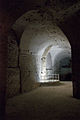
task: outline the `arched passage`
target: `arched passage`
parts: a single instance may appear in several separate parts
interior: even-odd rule
[[[45,50],[42,55],[41,62],[41,69],[40,82],[45,82],[46,81],[47,83],[47,68],[50,68],[52,66],[52,62],[50,53],[49,52],[52,46],[51,44],[50,46],[48,46]]]
[[[42,66],[45,66],[44,68],[46,68],[45,59],[50,51],[52,65],[54,60],[53,59],[57,52],[60,52],[59,50],[61,50],[65,48],[67,49],[70,48],[70,45],[67,38],[56,24],[53,24],[51,20],[49,18],[48,20],[48,15],[44,13],[42,15],[46,17],[42,17],[41,15],[42,14],[37,11],[31,11],[27,13],[23,16],[25,16],[32,20],[31,21],[27,21],[26,24],[25,29],[23,31],[20,43],[20,62],[21,76],[23,88],[23,91],[27,91],[27,88],[31,88],[36,85],[34,84],[36,83],[40,83],[41,81],[41,72],[43,72],[42,70]],[[42,62],[42,60],[44,64],[41,66]],[[15,28],[15,25],[12,27]],[[17,21],[16,24],[18,23]],[[57,45],[57,49],[56,48]],[[58,51],[56,50],[58,49]],[[47,19],[44,19],[45,18]],[[46,72],[46,69],[45,70]]]
[[[63,67],[62,66],[61,67],[62,63],[64,64],[68,64],[69,66],[69,59],[66,58],[70,58],[71,60],[71,48],[69,48],[69,45],[67,48],[56,46],[51,46],[51,47],[47,52],[46,56],[44,56],[42,60],[43,60],[42,63],[43,63],[41,67],[43,68],[42,77],[42,82],[48,82],[51,80],[47,80],[49,79],[49,75],[52,80],[51,81],[56,81],[59,80],[60,80],[59,77],[62,73],[64,70],[64,74],[66,71],[66,75],[70,70],[71,72],[71,68],[68,67],[67,69],[67,67],[63,70],[62,71]],[[56,78],[55,80],[54,79],[54,75]],[[63,61],[64,57],[66,59]],[[45,53],[44,51],[43,55]],[[47,69],[48,68],[50,69]]]
[[[4,7],[1,7],[1,12],[2,12],[1,14],[1,30],[3,30],[1,32],[3,32],[1,33],[1,39],[3,41],[3,43],[1,42],[1,45],[3,44],[5,44],[4,40],[6,40],[7,36],[6,37],[4,37],[6,33],[5,31],[8,31],[9,27],[10,24],[12,23],[12,21],[14,21],[14,19],[13,20],[11,20],[11,18],[9,18],[13,16],[14,17],[14,16],[17,16],[19,14],[20,15],[20,12],[21,12],[22,15],[23,12],[21,11],[21,9],[20,10],[12,9],[12,12],[11,12],[11,10],[10,11],[8,11],[10,8],[14,8],[16,6],[17,9],[17,6],[18,4],[16,5],[16,4],[13,5],[13,4],[8,4],[6,5],[7,6],[3,5]],[[70,35],[70,38],[72,36],[73,38],[71,38],[73,43],[75,44],[76,43],[76,45],[74,45],[74,54],[76,54],[76,56],[74,55],[74,61],[73,62],[77,64],[74,64],[74,69],[73,70],[74,71],[74,80],[75,81],[74,84],[75,84],[74,89],[78,89],[74,91],[77,91],[75,92],[76,95],[74,95],[76,97],[78,96],[78,98],[80,98],[80,94],[79,94],[80,92],[78,92],[80,90],[80,85],[79,84],[80,84],[80,82],[79,81],[77,81],[80,77],[78,72],[79,71],[80,64],[79,64],[80,62],[79,62],[79,52],[78,52],[79,51],[78,49],[79,49],[79,44],[77,43],[80,41],[76,42],[77,39],[77,35],[79,39],[79,32],[76,31],[76,28],[75,31],[73,32],[72,28],[73,29],[73,27],[71,26],[71,30],[73,32],[74,35],[71,34],[72,35],[68,34],[68,35]],[[4,80],[4,82],[1,82],[1,84],[3,87],[1,87],[2,90],[1,93],[3,95],[4,92],[3,92],[3,88],[5,85],[4,85],[5,83],[4,83],[5,82],[4,77],[1,76],[1,79],[3,79]],[[79,9],[79,5],[78,5],[78,8],[77,5],[75,5],[76,7],[73,6],[72,9],[70,10],[75,11],[75,8],[76,8],[76,12]],[[1,55],[5,52],[2,52],[2,46],[1,46]],[[20,5],[21,5],[20,8],[21,8],[22,5],[24,9],[24,4],[21,5],[21,2]],[[11,20],[11,22],[10,23],[8,23],[8,19]],[[8,8],[8,6],[7,5],[9,5],[9,9],[6,11],[6,8]],[[78,49],[77,48],[75,49],[76,45],[78,46]],[[78,25],[78,22],[77,25],[74,25],[78,27],[79,25]],[[3,69],[4,66],[1,66],[1,68]],[[22,10],[25,11],[27,9],[27,6],[25,10]],[[17,15],[15,14],[16,12],[15,11],[17,11]],[[5,64],[5,62],[0,62],[2,63]],[[76,57],[78,58],[78,59],[76,60]],[[8,17],[8,19],[5,19],[6,18]],[[4,17],[4,16],[7,16],[7,17]],[[4,30],[4,28],[7,28]],[[76,32],[76,35],[74,34]],[[3,46],[3,49],[4,49],[4,46]],[[6,50],[3,50],[3,51],[6,51]],[[74,43],[73,40],[75,41]],[[77,65],[78,67],[76,68]],[[8,12],[10,13],[8,14]],[[10,14],[10,16],[8,16]],[[3,35],[2,33],[4,33]],[[75,39],[73,39],[75,37]],[[78,53],[77,55],[76,53]],[[76,81],[78,82],[76,83]],[[66,12],[68,13],[67,11]],[[66,17],[66,14],[65,14]],[[14,3],[12,2],[12,3]],[[30,6],[31,7],[31,5]],[[74,8],[74,10],[73,9]],[[4,13],[6,13],[4,14]],[[61,17],[62,18],[62,16]],[[72,23],[72,21],[71,22]],[[68,29],[70,29],[68,28]],[[1,64],[1,65],[3,65]],[[4,91],[6,91],[4,90]],[[15,1],[14,1],[15,2]],[[3,3],[3,2],[2,3]],[[25,5],[26,6],[26,5]],[[54,8],[54,7],[53,7]],[[69,10],[68,10],[69,11]],[[4,11],[4,12],[3,11]],[[14,12],[13,11],[14,11]],[[20,11],[20,12],[19,11]],[[12,14],[11,14],[12,13]],[[14,14],[13,13],[14,13]],[[55,15],[55,14],[54,14]],[[67,14],[68,15],[68,14]],[[4,19],[5,19],[5,20]],[[75,21],[75,20],[74,20]],[[7,23],[8,23],[8,24]],[[76,23],[75,23],[76,24]],[[5,27],[4,26],[5,26]],[[77,51],[77,52],[76,51]],[[2,58],[1,58],[2,59]],[[1,72],[2,73],[2,72]],[[76,80],[77,79],[77,80]],[[2,92],[3,92],[3,93]],[[1,97],[2,97],[2,96]]]

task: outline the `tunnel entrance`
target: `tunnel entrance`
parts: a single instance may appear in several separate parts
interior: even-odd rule
[[[71,49],[69,48],[62,48],[58,46],[54,46],[50,45],[52,46],[48,46],[45,50],[42,56],[41,61],[41,82],[46,83],[44,82],[49,82],[64,81],[71,81],[72,70],[71,65]]]

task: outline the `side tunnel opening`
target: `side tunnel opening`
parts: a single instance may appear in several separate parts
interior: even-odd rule
[[[42,56],[41,63],[42,63],[41,66],[42,70],[41,68],[41,82],[48,82],[63,81],[71,81],[72,70],[71,65],[71,48],[67,47],[68,48],[62,48],[58,46],[52,46],[47,52],[47,53],[43,58]]]

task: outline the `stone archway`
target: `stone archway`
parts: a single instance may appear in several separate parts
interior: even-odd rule
[[[6,61],[5,56],[6,51],[7,37],[8,34],[7,33],[11,26],[15,20],[17,18],[26,11],[31,9],[35,7],[32,6],[31,7],[31,2],[30,4],[25,4],[25,3],[23,4],[15,5],[14,3],[14,5],[12,4],[5,4],[5,3],[1,1],[2,3],[0,4],[1,8],[0,17],[1,15],[0,23],[1,21],[1,25],[0,29],[1,27],[0,32],[1,30],[0,37],[1,41],[0,42],[1,45],[0,50],[1,60],[3,59],[3,61],[1,61],[1,67],[0,65],[1,71],[1,75],[0,79],[1,77],[1,83],[0,81],[1,87],[0,86],[1,90],[1,94],[0,95],[1,101],[4,101],[4,97],[5,98],[3,94],[5,94],[5,86],[6,84],[4,74],[7,72],[5,72],[5,68],[6,64],[5,66]],[[80,97],[80,86],[77,84],[80,84],[80,82],[75,80],[78,79],[76,80],[80,79],[79,72],[78,74],[79,68],[76,70],[76,66],[80,67],[79,56],[79,53],[76,47],[77,45],[78,47],[79,50],[79,48],[80,44],[79,46],[78,42],[76,42],[77,38],[78,35],[79,37],[79,31],[78,33],[75,29],[75,32],[72,33],[71,32],[73,28],[72,29],[72,24],[71,27],[69,34],[68,32],[69,39],[72,36],[71,40],[73,44],[73,40],[75,41],[74,44],[76,43],[77,44],[75,45],[73,45],[73,57],[74,55],[73,59],[74,57],[73,64],[74,62],[73,68],[74,76],[73,80],[74,78],[73,82],[74,80],[74,97],[77,97],[77,95],[79,99]],[[80,9],[78,2],[78,3],[72,6],[71,9],[71,15],[73,14]],[[74,20],[73,24],[76,24],[75,26],[79,27],[77,26],[79,26],[78,22],[77,25],[75,22]],[[63,13],[62,11],[61,19],[63,15],[65,12]],[[41,6],[40,2],[37,4],[35,5],[39,5],[40,4]],[[70,26],[69,24],[68,29],[69,31]],[[11,10],[9,11],[10,8],[12,8],[12,12]],[[24,8],[24,4],[27,6],[25,7]],[[4,104],[6,103],[2,102],[0,102]],[[16,9],[13,8],[15,7],[16,5],[16,7]],[[21,9],[19,11],[18,8],[19,8]],[[69,7],[68,12],[70,9]],[[66,29],[68,28],[63,27]],[[66,15],[66,14],[64,15],[65,17]],[[12,0],[11,2],[13,3]],[[21,6],[19,7],[18,7],[17,6]],[[68,13],[66,10],[65,11]],[[72,19],[75,17],[71,18]],[[76,60],[77,57],[77,62]],[[9,7],[7,6],[9,5]],[[29,5],[30,5],[29,7],[28,5]],[[69,21],[68,19],[67,21]],[[76,32],[76,36],[75,34]],[[75,47],[76,49],[74,49]],[[77,52],[78,54],[76,54]],[[4,72],[2,72],[3,70]],[[54,15],[55,17],[55,14]],[[68,17],[68,14],[67,15]],[[70,34],[71,33],[71,36]],[[2,104],[1,105],[2,107]]]
[[[63,74],[59,72],[63,69],[62,68],[60,65],[60,62],[63,58],[68,57],[72,58],[71,57],[71,48],[68,46],[67,48],[56,46],[51,46],[50,49],[48,49],[49,47],[46,48],[42,56],[41,61],[42,65],[41,63],[41,69],[42,67],[41,71],[42,81],[45,82],[49,82],[50,80],[49,79],[49,75],[52,80],[50,81],[56,81],[61,80],[59,78],[60,74]],[[62,61],[66,64],[68,64],[68,60],[67,63],[64,62],[66,62],[66,58],[65,61]],[[65,70],[67,71],[70,69],[66,68]],[[48,66],[50,69],[47,69]],[[47,55],[51,54],[50,55],[50,56]],[[46,63],[49,62],[48,64]],[[48,60],[50,61],[47,61]],[[65,71],[64,72],[65,74]]]
[[[59,48],[66,48],[70,47],[70,46],[69,42],[67,38],[64,34],[56,24],[53,24],[51,19],[48,19],[48,15],[47,13],[43,13],[43,16],[45,17],[42,17],[41,13],[35,10],[31,11],[30,11],[21,17],[22,18],[24,18],[26,16],[27,19],[30,19],[30,21],[25,21],[24,26],[22,23],[20,24],[19,25],[19,20],[16,21],[16,24],[13,25],[13,29],[17,29],[16,30],[20,38],[21,35],[20,48],[20,68],[22,72],[21,72],[23,88],[23,91],[27,91],[27,87],[29,89],[33,88],[34,85],[35,87],[35,83],[40,83],[41,79],[41,72],[44,72],[42,71],[41,70],[42,68],[41,64],[41,60],[43,60],[44,61],[43,66],[47,67],[46,66],[45,61],[46,60],[45,58],[50,50],[51,49],[53,49],[52,46],[55,48],[55,46],[59,46]],[[19,26],[20,28],[21,24],[23,25],[22,29],[20,31]],[[52,60],[54,55],[53,56],[52,52],[51,54]],[[46,68],[45,71],[46,73]],[[17,28],[16,26],[17,24]],[[19,29],[19,32],[18,30]]]

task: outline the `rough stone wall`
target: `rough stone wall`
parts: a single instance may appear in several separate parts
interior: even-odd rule
[[[10,33],[8,37],[8,67],[18,67],[18,46],[16,41],[16,37],[13,32],[14,31],[10,31]]]
[[[15,95],[19,94],[20,90],[20,78],[19,74],[20,74],[19,68],[8,68],[7,72],[8,71],[7,75],[8,73],[7,77],[8,75],[7,84],[7,97],[11,97]]]
[[[20,71],[18,65],[18,53],[19,55],[18,50],[18,46],[16,41],[16,37],[13,31],[10,31],[8,38],[8,61],[7,76],[7,97],[11,97],[17,94],[19,94],[20,90]]]
[[[20,57],[20,64],[21,74],[22,88],[22,92],[26,92],[31,90],[39,86],[39,83],[35,80],[37,79],[38,81],[39,77],[38,79],[38,74],[36,68],[37,70],[35,55],[32,55],[32,53],[30,54],[31,53],[27,54],[23,53],[25,54],[21,54]]]

